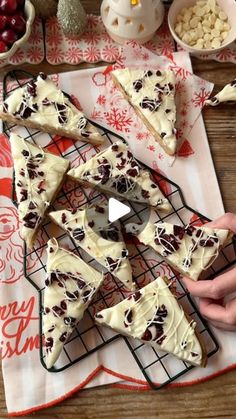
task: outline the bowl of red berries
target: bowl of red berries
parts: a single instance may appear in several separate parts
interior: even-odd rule
[[[32,24],[34,20],[35,16],[35,9],[30,0],[0,0],[0,60],[8,59],[15,53],[17,49],[23,45],[28,39],[30,35],[31,31]]]

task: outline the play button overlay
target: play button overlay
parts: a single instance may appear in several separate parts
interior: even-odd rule
[[[122,203],[116,199],[114,198],[110,198],[108,202],[108,218],[110,222],[114,222],[123,217],[131,212],[131,208],[127,205]]]

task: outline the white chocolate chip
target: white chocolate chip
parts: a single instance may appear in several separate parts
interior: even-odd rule
[[[194,6],[183,8],[176,18],[175,31],[181,40],[187,44],[195,48],[204,49],[210,49],[219,48],[227,37],[231,27],[227,16],[225,13],[217,3],[217,0],[197,0]]]

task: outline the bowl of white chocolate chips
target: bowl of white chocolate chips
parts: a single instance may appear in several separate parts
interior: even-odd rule
[[[168,19],[169,27],[172,35],[178,44],[184,49],[194,55],[215,53],[229,46],[236,38],[236,0],[174,0],[169,10]]]

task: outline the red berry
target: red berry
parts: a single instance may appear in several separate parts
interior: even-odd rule
[[[10,29],[5,29],[0,35],[0,40],[4,42],[9,46],[10,46],[18,39],[17,35],[14,31]]]
[[[17,8],[17,1],[15,0],[1,0],[0,3],[0,11],[3,13],[9,14],[13,14]]]
[[[8,48],[6,44],[2,41],[0,41],[0,53],[4,53],[4,52],[8,51]]]
[[[10,23],[10,26],[16,33],[21,34],[25,32],[26,26],[25,21],[23,17],[17,14],[16,14],[12,16],[9,23]]]
[[[8,18],[6,15],[0,15],[0,31],[1,31],[7,26]]]

